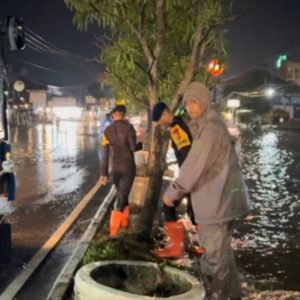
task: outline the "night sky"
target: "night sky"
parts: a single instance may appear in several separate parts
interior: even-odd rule
[[[94,44],[95,36],[102,33],[97,27],[90,28],[88,32],[79,32],[72,22],[72,13],[65,5],[63,0],[0,0],[0,6],[1,16],[12,15],[18,15],[23,17],[27,27],[51,44],[57,53],[42,51],[35,51],[28,47],[23,52],[16,52],[8,55],[8,63],[14,65],[22,75],[27,76],[37,82],[49,83],[59,85],[68,85],[85,84],[94,79],[97,72],[104,67],[94,62],[86,61],[96,56],[99,50]],[[248,69],[267,64],[273,66],[277,55],[286,53],[291,59],[300,61],[300,0],[236,0],[235,10],[237,19],[226,25],[229,31],[228,35],[230,44],[229,51],[229,69],[224,77],[232,76]],[[33,38],[38,38],[33,34]]]
[[[72,21],[72,13],[66,6],[63,0],[0,0],[0,10],[2,16],[13,15],[17,15],[23,17],[26,28],[26,36],[31,39],[34,44],[34,39],[39,39],[38,35],[48,42],[51,48],[49,51],[40,48],[41,44],[37,44],[36,49],[41,51],[34,51],[29,43],[23,51],[7,52],[7,60],[8,64],[13,64],[23,76],[31,78],[35,83],[49,83],[55,85],[70,85],[85,84],[95,80],[97,72],[103,70],[103,66],[95,62],[86,62],[96,57],[100,50],[94,45],[95,36],[99,35],[100,31],[97,27],[90,28],[88,32],[80,32]]]
[[[279,54],[287,54],[291,60],[300,61],[300,0],[237,0],[238,5],[234,6],[238,14],[235,21],[228,25],[230,46],[229,51],[229,70],[228,75],[233,75],[251,68],[268,64],[273,67],[276,59]]]

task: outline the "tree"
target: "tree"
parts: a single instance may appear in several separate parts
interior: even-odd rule
[[[170,98],[169,104],[172,109],[176,108],[186,87],[193,79],[197,78],[208,83],[209,78],[206,71],[206,62],[214,55],[224,55],[224,30],[220,27],[229,17],[230,6],[229,1],[219,0],[196,0],[192,1],[172,0],[65,0],[66,4],[74,11],[74,20],[81,30],[93,23],[109,28],[112,38],[105,46],[101,58],[106,65],[108,74],[108,80],[116,90],[116,92],[126,96],[136,104],[141,105],[149,109],[155,105],[160,97],[165,101]],[[154,124],[151,124],[150,147],[148,167],[150,176],[150,185],[143,211],[144,218],[140,231],[149,236],[160,194],[163,173],[165,168],[165,156],[167,149],[167,142],[166,133]]]

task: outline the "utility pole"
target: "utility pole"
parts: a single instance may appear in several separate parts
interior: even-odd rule
[[[25,45],[25,41],[23,25],[23,20],[14,16],[10,17],[0,18],[0,185],[1,201],[5,200],[10,201],[15,200],[15,182],[14,167],[11,158],[11,147],[9,143],[7,114],[6,110],[7,106],[8,86],[9,88],[6,66],[4,51],[5,44],[5,38],[7,38],[11,50],[23,49]],[[11,225],[5,223],[6,214],[0,217],[0,259],[4,261],[10,258],[11,252]]]
[[[9,84],[8,80],[7,73],[4,49],[6,40],[7,40],[10,50],[22,50],[25,46],[25,39],[23,21],[21,18],[14,16],[8,17],[0,17],[0,193],[9,201],[15,200],[15,183],[13,163],[11,159],[11,146],[9,142],[7,111],[7,100]]]
[[[0,141],[4,139],[6,142],[8,139],[8,134],[7,117],[6,113],[7,99],[6,100],[7,94],[8,83],[7,78],[6,67],[3,48],[3,38],[1,33],[0,40]]]

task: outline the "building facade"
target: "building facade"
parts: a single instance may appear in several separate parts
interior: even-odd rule
[[[291,81],[300,86],[300,63],[286,60],[282,62],[278,72],[279,77],[286,81]]]

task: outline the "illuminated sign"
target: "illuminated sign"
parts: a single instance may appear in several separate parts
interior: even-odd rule
[[[236,108],[240,107],[240,100],[238,99],[229,99],[227,102],[227,107],[232,108]]]
[[[287,59],[287,55],[280,55],[277,60],[276,63],[276,68],[279,69],[281,67],[282,63],[282,61],[286,61]]]

